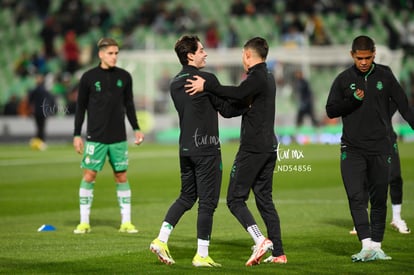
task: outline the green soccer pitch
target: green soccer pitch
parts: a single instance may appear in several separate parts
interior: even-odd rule
[[[365,263],[352,263],[350,256],[359,251],[361,247],[357,237],[348,234],[353,227],[339,170],[339,145],[281,145],[279,149],[280,157],[274,176],[274,201],[280,216],[284,248],[289,262],[285,265],[274,265],[262,264],[251,267],[243,266],[251,253],[252,240],[230,213],[225,204],[229,170],[238,147],[235,143],[222,143],[223,161],[223,179],[221,199],[215,215],[209,255],[217,262],[222,263],[222,268],[195,268],[190,263],[196,251],[196,204],[180,221],[170,238],[169,245],[170,251],[176,262],[173,266],[163,265],[149,250],[150,242],[156,237],[167,209],[179,194],[180,178],[177,145],[146,144],[139,146],[130,146],[130,164],[128,177],[132,190],[132,221],[139,230],[139,234],[125,234],[117,232],[120,222],[120,218],[112,172],[108,163],[97,176],[91,218],[92,233],[85,235],[76,235],[72,233],[79,220],[78,190],[82,172],[80,168],[80,156],[75,153],[71,145],[52,145],[44,152],[30,150],[29,145],[0,145],[0,274],[195,274],[274,274],[412,274],[414,267],[414,232],[405,236],[390,228],[391,206],[389,201],[386,229],[383,250],[394,258],[390,261],[376,261]],[[404,201],[402,215],[410,227],[414,230],[414,143],[399,143],[404,187]],[[251,196],[248,203],[264,233],[265,229]],[[56,231],[36,232],[43,223],[55,226]]]

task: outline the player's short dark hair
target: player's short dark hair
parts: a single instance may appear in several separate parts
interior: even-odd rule
[[[359,50],[363,51],[364,50],[368,50],[372,52],[375,52],[376,48],[375,47],[375,43],[373,39],[369,37],[364,35],[359,35],[361,36],[358,36],[353,40],[352,45],[351,51],[355,53],[355,52]]]
[[[114,39],[110,38],[102,38],[98,41],[97,46],[99,50],[100,50],[105,48],[109,46],[115,46],[119,47],[118,43]]]
[[[187,58],[188,53],[192,53],[194,54],[197,50],[198,46],[198,42],[200,42],[200,39],[195,35],[185,35],[181,37],[180,37],[177,41],[174,49],[181,64],[184,65],[188,65],[188,56]]]
[[[250,48],[251,49],[255,51],[261,58],[265,60],[267,58],[268,50],[269,52],[269,47],[267,42],[264,38],[260,37],[254,37],[246,42],[244,45],[244,49]]]

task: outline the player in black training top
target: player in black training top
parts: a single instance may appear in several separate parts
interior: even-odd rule
[[[263,256],[268,250],[272,250],[272,254],[263,262],[270,263],[287,263],[287,258],[283,249],[279,217],[273,202],[272,194],[273,186],[273,173],[276,162],[278,142],[274,131],[276,86],[273,74],[269,72],[265,62],[269,49],[266,39],[255,37],[246,42],[243,48],[242,60],[244,68],[247,73],[247,78],[238,86],[222,86],[216,83],[200,77],[195,80],[189,79],[187,93],[196,94],[204,89],[224,97],[242,100],[250,103],[250,110],[242,115],[240,146],[232,167],[227,196],[227,203],[230,210],[240,223],[249,233],[255,243],[252,254],[246,263],[247,266],[259,264]],[[256,204],[267,229],[268,239],[262,234],[252,214],[246,204],[251,189],[254,193]]]
[[[179,117],[180,132],[179,141],[179,150],[181,174],[181,189],[179,197],[170,207],[166,214],[157,238],[153,240],[149,249],[158,256],[159,260],[167,264],[174,264],[175,262],[169,252],[167,244],[170,235],[184,213],[193,207],[198,198],[197,239],[197,251],[192,261],[194,266],[215,267],[221,266],[209,256],[209,247],[211,236],[213,220],[213,215],[219,200],[222,176],[222,163],[220,147],[218,120],[218,112],[225,117],[238,116],[248,110],[248,106],[243,106],[243,103],[233,102],[228,101],[209,93],[200,94],[196,96],[190,96],[185,91],[186,79],[195,75],[202,75],[213,82],[219,82],[213,74],[200,71],[205,65],[207,55],[198,37],[194,36],[182,36],[175,45],[175,51],[183,68],[173,79],[170,86],[170,93]]]
[[[354,65],[339,74],[332,84],[326,105],[327,116],[331,118],[342,117],[343,128],[341,140],[341,152],[340,165],[342,178],[347,195],[351,214],[362,248],[360,252],[351,256],[352,262],[391,259],[380,247],[384,236],[387,208],[387,192],[390,175],[390,168],[393,161],[391,156],[392,144],[391,136],[392,132],[390,102],[395,103],[402,117],[414,128],[414,114],[409,107],[407,97],[389,67],[375,63],[374,60],[376,51],[374,42],[369,36],[358,36],[353,40],[351,52]],[[369,198],[370,206],[370,212],[367,211],[367,198]]]
[[[128,158],[128,147],[125,124],[125,113],[134,131],[136,145],[144,141],[144,135],[140,130],[137,120],[133,99],[132,80],[131,75],[126,71],[116,66],[119,49],[117,42],[111,38],[102,38],[98,43],[100,64],[86,72],[81,77],[77,102],[73,144],[76,151],[83,154],[81,166],[85,171],[79,188],[80,210],[80,223],[74,231],[75,234],[82,234],[90,232],[91,228],[89,223],[90,209],[92,205],[94,185],[97,173],[102,170],[107,157],[112,167],[116,183],[117,195],[121,212],[121,223],[120,232],[134,233],[139,232],[131,222],[131,189],[127,178]],[[86,114],[87,116],[86,139],[85,150],[81,135],[82,126]]]

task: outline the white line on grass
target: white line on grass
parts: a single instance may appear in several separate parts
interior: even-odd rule
[[[27,165],[35,165],[54,164],[75,163],[81,161],[81,156],[73,156],[69,157],[50,157],[43,159],[20,159],[4,160],[0,160],[0,167],[14,166]],[[139,159],[158,158],[162,157],[164,158],[177,157],[177,152],[167,151],[162,152],[145,152],[130,154],[128,159]]]

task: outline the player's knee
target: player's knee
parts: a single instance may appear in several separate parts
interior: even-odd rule
[[[243,201],[231,200],[227,200],[227,206],[230,211],[230,212],[234,214],[238,212],[238,209],[242,208],[245,205]]]
[[[127,175],[126,171],[121,171],[123,172],[118,172],[114,173],[114,175],[116,182],[121,183],[127,182]]]
[[[218,203],[218,199],[217,201],[213,200],[215,201],[199,201],[199,211],[203,211],[207,213],[213,213],[217,207]]]
[[[94,171],[90,170],[85,170],[84,175],[84,180],[87,182],[94,182],[96,178],[96,174],[98,174]]]
[[[182,205],[182,206],[186,211],[191,209],[196,202],[197,199],[193,197],[185,196],[182,194],[181,194],[177,201],[178,203]]]

